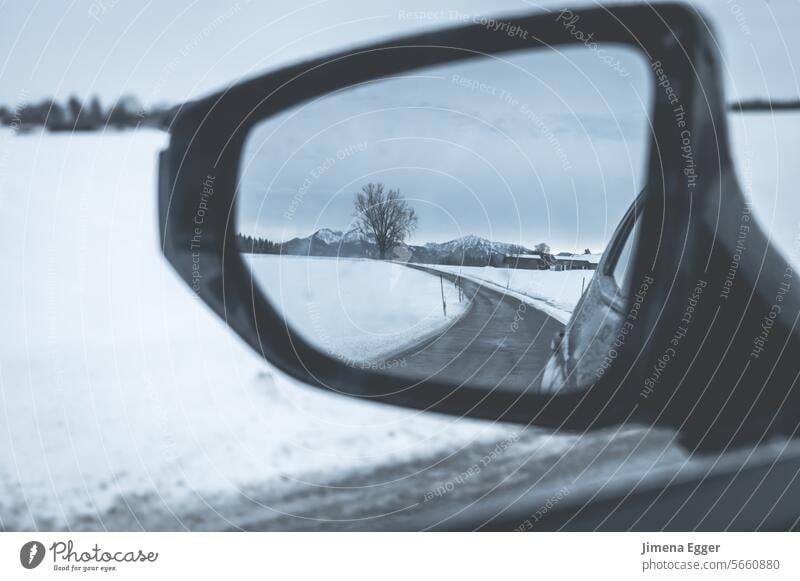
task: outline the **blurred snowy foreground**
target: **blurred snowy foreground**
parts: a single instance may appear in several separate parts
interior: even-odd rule
[[[530,429],[401,410],[344,398],[305,387],[269,368],[204,307],[163,261],[158,246],[155,183],[156,154],[167,142],[164,133],[142,132],[71,135],[0,135],[0,241],[4,266],[0,271],[0,302],[3,306],[0,346],[0,529],[97,530],[265,528],[365,528],[391,514],[401,519],[441,501],[462,508],[494,487],[561,487],[577,474],[595,473],[599,481],[628,470],[637,473],[683,456],[670,445],[672,436],[630,429],[586,435],[553,435]],[[453,487],[454,479],[509,438],[515,443],[473,477]]]

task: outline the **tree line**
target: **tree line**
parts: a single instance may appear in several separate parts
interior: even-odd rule
[[[17,130],[23,130],[34,127],[43,127],[51,131],[93,131],[109,127],[118,129],[135,128],[141,126],[147,126],[165,129],[170,125],[177,110],[177,107],[161,106],[145,109],[136,97],[127,94],[105,108],[97,95],[85,101],[73,95],[62,103],[54,99],[47,99],[34,103],[25,103],[15,107],[0,106],[0,125],[11,127]]]
[[[237,233],[236,238],[236,246],[240,253],[273,254],[279,254],[281,251],[281,246],[280,244],[265,238],[246,236],[241,233]]]

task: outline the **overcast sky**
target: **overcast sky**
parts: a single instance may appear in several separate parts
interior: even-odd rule
[[[642,187],[653,86],[646,61],[633,49],[610,48],[603,55],[614,63],[613,68],[600,61],[595,53],[581,46],[552,51],[526,51],[426,69],[328,96],[262,123],[250,136],[243,164],[239,203],[241,230],[278,240],[307,235],[323,227],[346,231],[354,226],[353,197],[365,183],[378,182],[401,192],[418,213],[418,227],[411,237],[411,243],[442,242],[470,234],[531,247],[543,241],[560,250],[602,249],[621,217]]]

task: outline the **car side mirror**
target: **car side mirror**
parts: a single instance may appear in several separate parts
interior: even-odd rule
[[[800,306],[790,267],[753,220],[745,250],[736,245],[746,204],[732,169],[716,48],[699,13],[677,4],[577,10],[510,18],[502,29],[476,24],[400,38],[321,57],[246,81],[182,107],[172,127],[170,147],[161,154],[159,186],[161,231],[164,255],[190,287],[252,347],[277,368],[304,382],[339,394],[429,411],[580,431],[633,420],[680,429],[691,446],[719,447],[797,428],[794,382],[800,369],[796,324]],[[531,247],[538,237],[535,215],[548,215],[547,200],[573,199],[582,222],[545,231],[565,246],[570,232],[606,246],[602,254]],[[519,271],[539,271],[554,275],[569,271],[576,300],[570,313],[510,284]],[[507,347],[519,325],[516,310],[546,313],[522,350]],[[484,324],[458,325],[483,300]],[[489,326],[496,327],[501,313],[507,328],[488,352]],[[544,201],[516,213],[503,210],[539,194]],[[508,243],[502,248],[478,232],[502,232]],[[588,201],[605,195],[606,221]],[[532,159],[528,183],[516,169]],[[756,343],[766,318],[771,322],[769,335]],[[737,278],[728,279],[732,261],[736,261]],[[644,66],[626,65],[629,56]]]

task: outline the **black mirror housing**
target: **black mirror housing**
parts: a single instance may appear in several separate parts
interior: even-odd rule
[[[754,221],[749,222],[748,244],[743,252],[737,246],[747,206],[731,166],[717,51],[703,18],[689,7],[668,4],[602,8],[509,18],[508,23],[530,33],[524,37],[498,34],[479,23],[377,43],[291,66],[238,84],[182,107],[171,129],[170,147],[161,154],[159,183],[161,240],[165,256],[186,283],[256,351],[279,369],[304,382],[340,394],[424,410],[572,430],[585,430],[633,420],[680,429],[689,444],[721,447],[733,441],[756,441],[769,433],[792,431],[797,426],[793,386],[800,368],[796,327],[800,307],[790,268]],[[611,308],[624,320],[636,313],[613,357],[587,392],[558,391],[516,394],[429,382],[420,383],[347,365],[322,353],[291,332],[282,317],[255,286],[236,248],[234,222],[239,162],[245,138],[254,124],[296,105],[355,84],[432,65],[519,50],[536,50],[587,42],[576,29],[593,31],[592,42],[623,44],[640,51],[651,65],[655,90],[647,186],[630,213],[642,221],[629,286]],[[558,350],[577,338],[581,317],[574,317]],[[644,298],[636,292],[643,280],[652,281]],[[568,379],[576,368],[565,359],[562,374]],[[756,342],[765,320],[769,320],[769,335]],[[734,259],[738,273],[732,281],[729,276]]]

